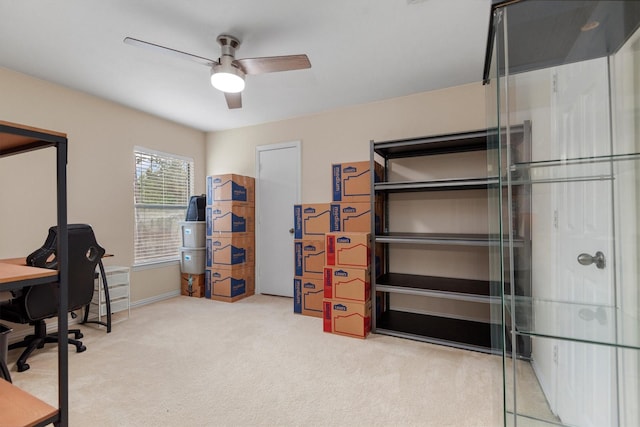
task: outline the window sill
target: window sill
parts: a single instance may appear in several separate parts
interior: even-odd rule
[[[133,272],[166,267],[173,265],[179,264],[179,260],[177,258],[176,260],[164,261],[135,264],[131,267]]]

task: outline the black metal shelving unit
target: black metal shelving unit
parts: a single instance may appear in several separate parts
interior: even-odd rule
[[[383,233],[375,233],[375,224],[371,224],[375,243],[387,245],[383,254],[377,254],[374,244],[372,275],[372,296],[379,292],[384,293],[383,306],[373,313],[372,328],[373,332],[483,352],[494,352],[498,350],[493,338],[501,336],[502,324],[451,317],[403,311],[392,308],[389,295],[401,294],[425,297],[442,298],[452,300],[501,305],[499,283],[486,280],[477,280],[409,274],[394,271],[389,264],[388,253],[396,245],[422,245],[431,249],[439,247],[450,249],[456,247],[497,248],[502,243],[500,237],[486,234],[425,233],[395,232],[389,229],[389,195],[393,193],[475,190],[484,190],[500,187],[499,176],[405,181],[388,181],[389,163],[399,159],[486,150],[491,133],[486,130],[473,131],[419,138],[378,142],[371,140],[370,155],[371,162],[383,160],[385,168],[384,178],[380,183],[372,180],[373,200],[382,195],[384,199],[385,209]],[[516,239],[511,242],[514,246],[525,246],[525,239]],[[382,267],[374,265],[376,261],[384,263]],[[376,278],[376,271],[384,272]]]
[[[57,224],[59,231],[59,236],[57,244],[58,278],[60,292],[59,313],[68,313],[68,256],[67,209],[67,165],[68,141],[65,134],[35,128],[7,122],[0,121],[0,158],[45,148],[52,147],[56,149]],[[37,425],[47,425],[51,423],[64,427],[68,426],[68,320],[66,315],[60,315],[58,319],[58,332],[59,336],[58,347],[58,396],[59,400],[58,413],[50,419],[43,420]],[[22,281],[15,286],[34,285],[51,282],[50,278],[44,279],[35,279],[27,283]]]

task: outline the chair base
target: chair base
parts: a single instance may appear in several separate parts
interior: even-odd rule
[[[58,343],[59,334],[55,333],[47,334],[46,329],[46,324],[44,320],[40,320],[33,323],[34,327],[34,335],[28,335],[20,342],[9,345],[8,348],[11,349],[26,347],[25,349],[16,362],[18,372],[22,372],[27,370],[31,367],[26,361],[33,351],[44,347],[46,343]],[[79,329],[70,329],[67,333],[74,334],[75,339],[69,338],[68,341],[69,345],[74,345],[78,353],[85,351],[86,349],[82,342],[78,340],[84,336]]]

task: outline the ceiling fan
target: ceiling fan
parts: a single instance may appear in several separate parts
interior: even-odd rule
[[[149,49],[162,53],[189,60],[210,67],[211,71],[211,84],[219,90],[223,91],[229,109],[242,108],[241,92],[245,87],[245,75],[251,75],[311,68],[311,64],[306,54],[236,59],[235,52],[240,46],[240,41],[235,37],[228,35],[219,35],[217,40],[221,47],[221,57],[217,60],[213,60],[126,36],[124,43]]]

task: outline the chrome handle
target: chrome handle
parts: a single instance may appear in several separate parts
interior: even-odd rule
[[[604,269],[606,265],[606,260],[604,254],[599,251],[593,256],[589,254],[585,253],[580,254],[577,258],[578,262],[582,265],[588,266],[595,263],[598,269]]]

